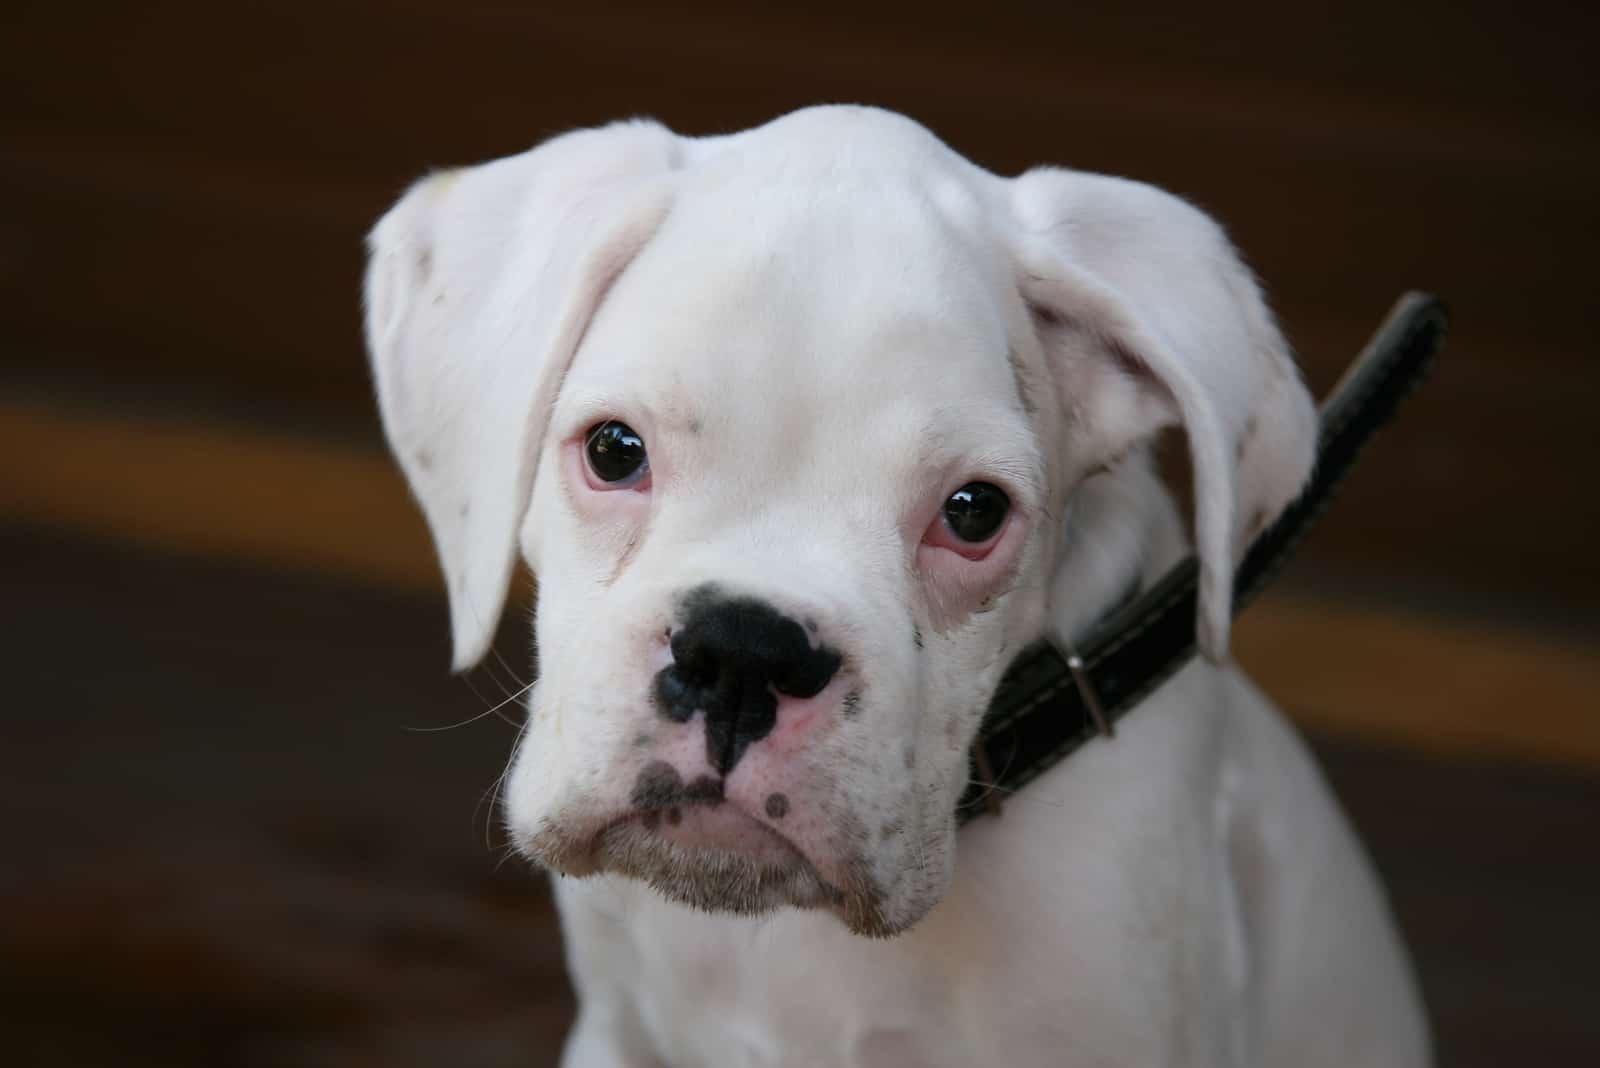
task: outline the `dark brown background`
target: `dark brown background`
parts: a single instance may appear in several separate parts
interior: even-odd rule
[[[1458,323],[1440,372],[1368,459],[1279,591],[1244,622],[1239,656],[1313,734],[1383,867],[1417,952],[1447,1058],[1461,1064],[1548,1062],[1600,1046],[1592,1011],[1600,729],[1594,713],[1600,570],[1592,564],[1600,387],[1590,330],[1600,172],[1592,53],[1600,16],[1582,4],[1241,4],[1195,16],[1192,4],[1022,4],[981,12],[938,5],[815,4],[790,10],[711,2],[561,6],[332,1],[314,4],[12,4],[0,18],[0,525],[5,534],[5,655],[15,701],[5,710],[0,870],[0,1033],[35,1063],[541,1064],[568,1011],[545,898],[513,865],[497,874],[471,806],[510,745],[492,719],[440,735],[401,730],[468,717],[513,680],[476,678],[483,699],[444,677],[444,623],[421,525],[381,453],[357,327],[362,233],[408,180],[430,167],[503,155],[576,125],[648,113],[689,134],[737,129],[813,101],[865,101],[907,111],[978,162],[1005,174],[1045,161],[1142,177],[1185,195],[1221,218],[1264,279],[1315,389],[1325,389],[1402,288],[1443,293]],[[514,626],[504,641],[518,672],[526,659]]]

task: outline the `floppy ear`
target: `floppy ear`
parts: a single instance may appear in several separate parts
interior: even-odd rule
[[[385,432],[430,525],[450,596],[455,670],[469,668],[483,656],[497,624],[514,565],[517,528],[526,510],[550,409],[582,334],[609,286],[661,223],[668,202],[667,175],[677,164],[681,145],[673,133],[654,123],[632,122],[567,134],[521,155],[428,177],[416,183],[378,223],[368,239],[369,259],[365,283],[366,333]]]
[[[1316,413],[1281,336],[1253,279],[1216,223],[1186,202],[1143,183],[1042,167],[1011,181],[1011,206],[1020,230],[1021,283],[1064,406],[1067,447],[1079,475],[1112,462],[1169,424],[1184,427],[1193,464],[1195,539],[1200,568],[1198,645],[1214,661],[1226,656],[1235,565],[1253,537],[1291,502],[1309,476],[1315,453]]]

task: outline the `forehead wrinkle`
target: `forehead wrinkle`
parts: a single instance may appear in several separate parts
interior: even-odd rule
[[[623,376],[603,381],[586,374],[582,379],[567,382],[556,401],[557,416],[585,427],[606,418],[631,419],[651,423],[658,431],[697,422],[701,412],[685,389],[668,387],[657,392],[642,388],[638,380]]]
[[[591,381],[589,375],[571,375],[555,400],[558,408],[567,410],[571,417],[585,423],[603,416],[614,416],[621,411],[632,413],[638,410],[642,398],[624,384],[617,388]]]
[[[918,433],[927,446],[923,454],[939,466],[961,462],[963,471],[972,475],[991,474],[1002,478],[1022,488],[1031,500],[1018,503],[1027,505],[1044,499],[1044,475],[1028,424],[1015,417],[1017,413],[998,408],[980,409],[980,417],[974,420],[975,405],[939,405],[921,424]]]
[[[1034,377],[1016,349],[1008,346],[1006,356],[1018,400],[1024,412],[1031,418],[1037,415],[1038,406],[1034,391]]]

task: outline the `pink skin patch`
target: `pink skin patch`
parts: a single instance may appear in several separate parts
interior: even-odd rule
[[[682,846],[738,853],[760,863],[776,867],[793,861],[798,851],[787,839],[733,804],[692,804],[649,813],[655,833]]]
[[[798,849],[826,881],[835,882],[838,875],[838,858],[833,856],[833,830],[822,823],[815,802],[815,783],[809,780],[807,753],[815,749],[819,735],[832,729],[840,720],[844,696],[859,684],[852,678],[837,676],[813,698],[779,697],[776,726],[767,737],[752,745],[727,778],[724,789],[727,801],[780,833]]]
[[[757,862],[786,863],[800,857],[809,862],[823,880],[833,884],[840,871],[839,858],[833,857],[833,836],[816,811],[804,753],[815,747],[818,734],[838,723],[845,697],[859,683],[852,678],[835,678],[816,696],[804,699],[778,695],[777,724],[767,736],[752,745],[729,775],[721,780],[707,760],[703,715],[697,715],[682,724],[662,724],[656,729],[652,743],[641,755],[641,773],[667,778],[674,789],[687,791],[681,801],[653,802],[646,810],[620,816],[638,820],[646,830],[679,844],[742,854]]]
[[[813,744],[812,734],[833,726],[840,714],[844,695],[857,685],[851,677],[842,672],[835,675],[823,689],[811,698],[798,698],[774,692],[777,699],[777,721],[772,731],[756,745],[766,747],[768,759],[789,762],[797,753]],[[756,752],[754,747],[741,762],[740,766]]]
[[[1002,540],[1008,528],[1012,525],[1014,514],[1009,513],[996,531],[982,542],[969,542],[957,537],[950,528],[949,524],[942,511],[930,524],[922,539],[922,547],[947,550],[970,561],[978,562],[988,557]]]
[[[959,621],[982,606],[987,598],[1004,585],[1018,563],[1029,524],[1019,508],[1013,506],[997,531],[983,542],[973,543],[960,540],[950,529],[941,511],[933,515],[916,550],[916,570],[926,589],[931,622],[938,631]]]

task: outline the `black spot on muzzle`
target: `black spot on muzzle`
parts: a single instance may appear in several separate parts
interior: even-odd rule
[[[687,784],[673,765],[657,759],[644,767],[637,778],[630,797],[631,802],[635,808],[648,812],[669,809],[681,804],[720,804],[724,796],[723,782],[703,774]]]

